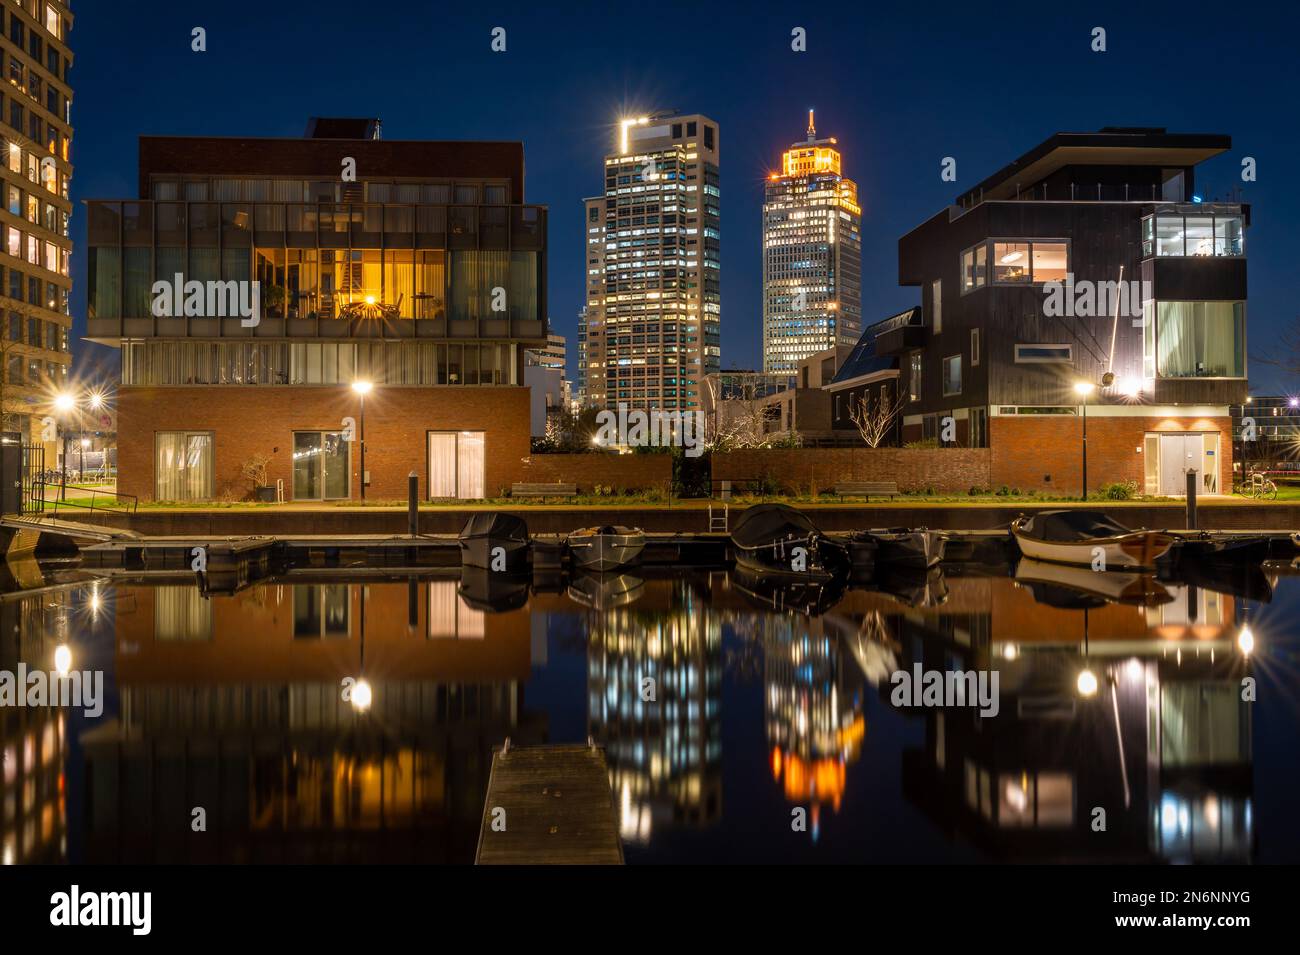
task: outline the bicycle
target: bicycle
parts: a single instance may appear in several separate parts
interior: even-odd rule
[[[1277,485],[1262,472],[1254,471],[1248,474],[1245,481],[1233,489],[1243,496],[1247,496],[1259,500],[1276,500],[1278,493]]]

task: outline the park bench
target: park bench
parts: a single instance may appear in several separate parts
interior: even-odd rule
[[[897,483],[880,481],[852,481],[835,483],[834,494],[840,497],[862,497],[869,500],[872,495],[894,497],[900,494]]]
[[[577,485],[573,483],[514,483],[511,488],[511,497],[519,498],[574,497],[577,493]]]

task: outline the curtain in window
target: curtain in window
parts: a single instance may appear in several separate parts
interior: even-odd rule
[[[151,250],[147,248],[125,248],[124,253],[124,307],[127,317],[148,317],[152,315],[152,279],[150,275]]]
[[[484,467],[485,437],[484,432],[461,431],[457,437],[457,467],[458,498],[484,498]]]
[[[89,278],[88,301],[88,318],[119,318],[121,290],[120,281],[120,249],[116,248],[92,246],[89,250],[88,274]]]
[[[213,458],[211,433],[161,432],[157,434],[156,457],[156,500],[205,500],[213,497]]]
[[[447,498],[456,496],[456,433],[430,433],[429,438],[429,498]]]

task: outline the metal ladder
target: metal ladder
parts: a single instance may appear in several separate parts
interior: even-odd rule
[[[715,514],[714,507],[711,503],[708,508],[709,533],[729,533],[729,505],[721,505],[721,514]]]

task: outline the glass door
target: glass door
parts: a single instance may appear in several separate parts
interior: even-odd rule
[[[293,499],[299,500],[347,499],[350,495],[350,443],[346,441],[343,432],[295,432],[293,451]]]

